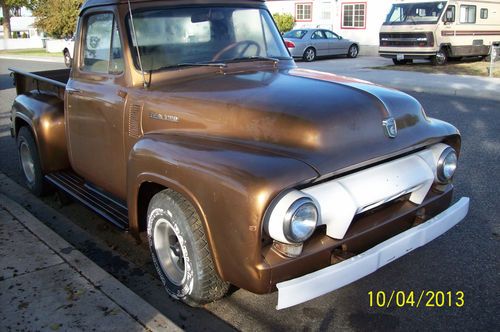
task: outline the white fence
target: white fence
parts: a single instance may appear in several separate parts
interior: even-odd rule
[[[1,38],[0,41],[0,50],[28,49],[40,48],[44,48],[43,40],[39,38],[9,39],[5,39]]]
[[[489,72],[489,76],[492,77],[494,76],[494,71],[498,68],[500,68],[500,46],[493,46],[492,44],[490,54],[490,61]]]

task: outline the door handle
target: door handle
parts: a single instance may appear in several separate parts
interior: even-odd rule
[[[81,90],[80,89],[70,88],[72,87],[67,87],[66,90],[69,94],[81,94]]]

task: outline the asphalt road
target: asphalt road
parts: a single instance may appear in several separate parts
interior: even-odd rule
[[[260,296],[235,288],[225,299],[195,310],[170,299],[163,290],[151,264],[147,247],[143,244],[138,244],[128,235],[117,230],[106,222],[76,203],[62,204],[56,194],[40,200],[15,186],[5,189],[7,195],[19,202],[68,241],[183,328],[190,330],[305,330],[371,330],[375,331],[396,330],[466,330],[491,331],[500,329],[499,245],[500,223],[500,207],[498,199],[500,191],[500,109],[498,101],[444,96],[435,93],[412,93],[423,105],[428,115],[450,122],[459,128],[463,136],[463,146],[458,173],[455,180],[455,197],[471,196],[471,206],[469,214],[464,221],[443,236],[361,280],[325,296],[292,308],[280,311],[275,310],[276,294]],[[8,136],[9,109],[16,92],[11,87],[6,67],[19,67],[29,71],[57,68],[62,65],[0,59],[0,170],[19,183],[23,183],[14,140]],[[416,308],[411,306],[380,308],[370,305],[368,292],[386,291],[389,295],[394,290],[419,294],[423,291],[451,291],[454,296],[460,290],[464,295],[464,306],[424,307]]]

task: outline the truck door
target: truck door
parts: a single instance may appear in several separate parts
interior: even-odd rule
[[[115,15],[112,11],[107,12],[101,7],[98,12],[90,11],[82,18],[80,36],[79,52],[75,56],[74,66],[72,70],[72,76],[67,85],[66,123],[70,161],[73,169],[87,180],[100,187],[124,199],[125,194],[126,182],[123,134],[124,110],[124,93],[121,88],[124,84],[123,56],[118,26]]]

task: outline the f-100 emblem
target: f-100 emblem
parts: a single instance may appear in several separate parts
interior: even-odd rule
[[[395,120],[391,117],[382,121],[385,133],[389,138],[395,138],[397,135],[397,125]]]
[[[159,114],[161,113],[151,112],[149,114],[150,119],[151,118],[157,120],[167,121],[172,122],[179,122],[179,117],[173,115]]]

